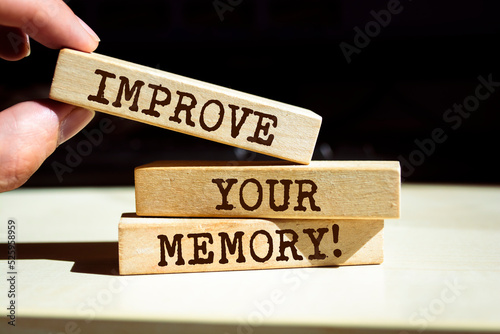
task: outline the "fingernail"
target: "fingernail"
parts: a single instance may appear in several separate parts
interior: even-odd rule
[[[26,50],[27,48],[25,58],[29,56],[30,56],[31,52],[30,41],[29,36],[27,39]]]
[[[94,118],[95,112],[93,111],[78,107],[76,107],[67,115],[61,123],[59,131],[58,145],[63,143],[72,137],[81,130]]]
[[[79,20],[82,26],[92,38],[93,39],[97,42],[100,42],[100,39],[96,33],[80,18],[78,17]]]

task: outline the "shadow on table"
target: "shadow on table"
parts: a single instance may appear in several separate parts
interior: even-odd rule
[[[77,242],[73,243],[16,243],[16,260],[33,260],[42,259],[74,262],[71,272],[108,275],[118,275],[118,242]],[[0,244],[0,259],[7,260],[7,244]]]

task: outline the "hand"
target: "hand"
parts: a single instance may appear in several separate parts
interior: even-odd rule
[[[0,112],[0,192],[11,190],[23,185],[43,162],[59,145],[73,136],[89,123],[95,112],[46,99],[20,103]],[[0,0],[0,58],[11,61],[19,60],[30,55],[29,36],[47,47],[57,49],[65,47],[87,52],[92,52],[97,48],[99,41],[97,35],[60,0]]]

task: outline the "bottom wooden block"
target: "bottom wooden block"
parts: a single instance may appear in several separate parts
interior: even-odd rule
[[[383,260],[383,220],[271,219],[199,218],[172,218],[142,217],[128,213],[122,215],[119,225],[119,269],[121,275],[138,274],[196,272],[259,269],[303,267],[372,264],[380,264]]]

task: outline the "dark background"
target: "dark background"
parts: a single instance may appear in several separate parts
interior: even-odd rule
[[[443,118],[446,110],[475,94],[479,75],[500,82],[500,2],[473,0],[458,1],[402,0],[400,13],[391,16],[391,22],[381,29],[348,63],[339,45],[344,42],[354,46],[355,26],[365,31],[365,24],[375,20],[370,11],[378,12],[387,8],[389,1],[307,0],[252,1],[248,0],[186,1],[70,0],[67,4],[97,32],[102,41],[96,52],[310,109],[324,118],[313,159],[402,160],[404,182],[500,183],[497,153],[500,100],[500,87],[454,130]],[[53,167],[55,162],[66,165],[67,153],[87,138],[81,133],[59,147],[25,186],[58,186],[133,185],[133,167],[159,159],[218,160],[264,160],[268,157],[224,145],[99,113],[86,129],[97,129],[102,118],[110,119],[114,127],[91,152],[58,179]],[[32,41],[32,55],[18,63],[0,61],[0,109],[23,100],[47,97],[58,53]],[[440,128],[446,133],[446,141],[428,146],[426,153],[414,141],[430,142],[433,130]],[[231,5],[231,9],[219,14],[214,5]]]

